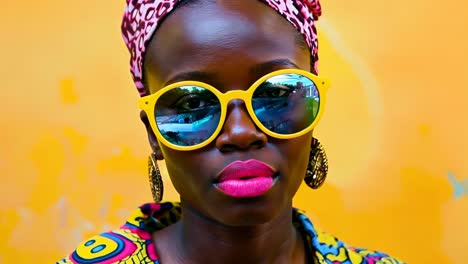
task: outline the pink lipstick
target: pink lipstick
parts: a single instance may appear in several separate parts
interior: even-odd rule
[[[245,198],[261,196],[269,190],[273,186],[275,171],[272,167],[265,163],[254,159],[251,159],[246,161],[237,161],[233,162],[224,168],[218,175],[217,180],[216,187],[226,195],[236,198]]]

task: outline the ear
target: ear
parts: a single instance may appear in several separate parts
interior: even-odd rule
[[[152,150],[157,160],[162,160],[164,159],[163,155],[156,137],[151,126],[147,115],[145,111],[141,111],[140,114],[140,118],[144,125],[145,125],[148,136],[148,139]]]

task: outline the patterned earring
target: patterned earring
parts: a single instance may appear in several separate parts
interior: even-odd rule
[[[318,189],[324,182],[327,176],[328,168],[328,160],[324,149],[320,142],[314,137],[312,140],[311,148],[308,165],[304,179],[305,183],[310,187],[314,189]]]
[[[153,198],[153,200],[157,203],[158,203],[162,200],[164,188],[162,179],[160,171],[157,163],[155,157],[154,159],[155,154],[153,152],[149,157],[148,162],[149,174],[149,178],[150,186]]]

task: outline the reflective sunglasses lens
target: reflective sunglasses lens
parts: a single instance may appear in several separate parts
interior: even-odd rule
[[[312,124],[318,115],[320,104],[320,96],[317,88],[314,82],[305,76],[298,74],[283,74],[272,77],[259,86],[253,94],[252,105],[255,113],[260,122],[268,129],[273,132],[286,135],[296,133],[302,131]]]
[[[208,139],[215,131],[219,123],[220,117],[220,103],[216,95],[207,89],[195,86],[182,86],[166,91],[157,101],[155,107],[155,115],[157,127],[164,138],[172,144],[180,146],[191,146],[199,144]]]

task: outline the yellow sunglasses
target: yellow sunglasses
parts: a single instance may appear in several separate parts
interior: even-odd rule
[[[221,130],[225,122],[228,103],[232,100],[237,99],[243,100],[250,116],[256,126],[269,136],[281,139],[289,139],[301,136],[311,131],[321,118],[326,99],[326,95],[329,85],[328,80],[303,70],[295,69],[285,69],[272,72],[260,78],[248,90],[234,90],[223,93],[211,85],[196,81],[184,81],[171,84],[152,94],[139,99],[139,107],[146,112],[151,126],[158,140],[167,146],[176,150],[187,151],[204,147],[215,139]]]

